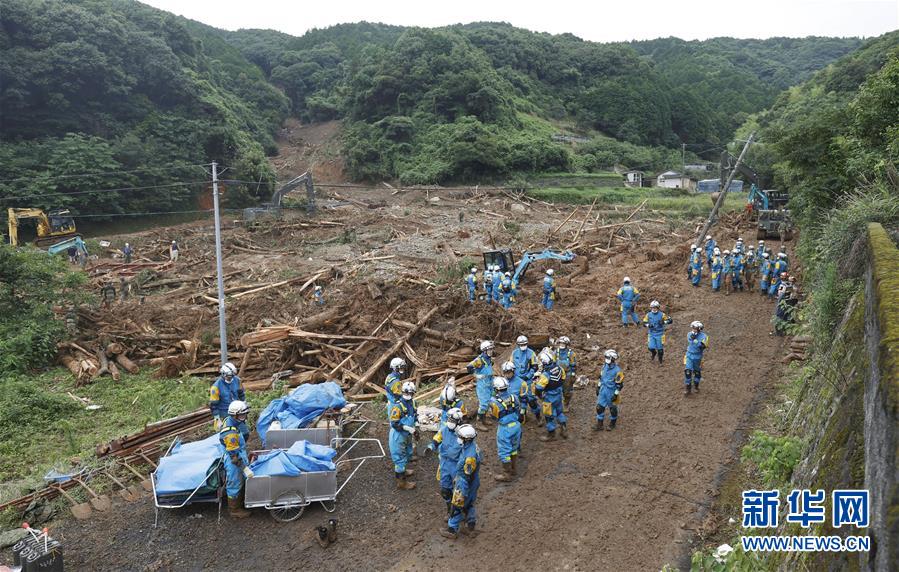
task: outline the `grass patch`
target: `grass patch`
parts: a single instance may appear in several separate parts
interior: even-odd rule
[[[35,485],[50,468],[64,469],[78,463],[90,465],[96,444],[140,430],[147,423],[193,411],[207,404],[209,380],[200,378],[154,379],[149,372],[124,376],[118,383],[109,378],[102,378],[87,386],[76,388],[69,372],[60,367],[34,376],[6,377],[0,385],[0,480],[5,482],[0,498],[13,498],[22,486]],[[279,391],[252,394],[249,400],[256,415]],[[103,407],[92,411],[70,397],[69,392]]]
[[[612,188],[580,187],[570,188],[549,187],[529,190],[528,194],[538,199],[550,202],[576,204],[591,204],[595,198],[598,205],[631,205],[636,206],[647,198],[646,209],[665,211],[688,215],[707,215],[712,206],[712,202],[708,194],[693,193],[682,189],[673,189],[653,187],[649,188],[634,188],[616,187]],[[727,212],[739,211],[745,208],[747,197],[746,193],[728,193],[721,210]]]

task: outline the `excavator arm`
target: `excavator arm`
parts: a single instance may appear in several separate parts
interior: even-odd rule
[[[530,264],[536,261],[548,259],[559,260],[563,262],[573,261],[576,255],[569,251],[558,251],[547,249],[540,252],[524,252],[512,278],[516,284],[520,284],[520,281]]]

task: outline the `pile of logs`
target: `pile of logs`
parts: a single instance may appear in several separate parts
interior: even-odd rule
[[[58,345],[60,351],[59,358],[61,363],[70,370],[77,380],[77,385],[83,385],[89,383],[94,379],[108,374],[117,382],[120,378],[120,367],[129,373],[138,373],[139,368],[125,353],[124,347],[120,344],[115,342],[107,344],[102,348],[96,347],[89,350],[74,342],[63,342]]]
[[[788,364],[794,361],[805,361],[807,358],[807,351],[812,340],[810,336],[794,336],[789,343],[789,353],[782,359],[783,363]]]
[[[149,424],[140,432],[115,439],[107,443],[97,445],[96,450],[97,457],[103,457],[107,455],[112,455],[118,457],[135,454],[149,445],[154,445],[164,440],[168,441],[174,437],[209,424],[212,418],[208,408],[202,408],[190,413]]]

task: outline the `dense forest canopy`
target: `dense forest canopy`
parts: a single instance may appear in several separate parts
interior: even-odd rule
[[[229,167],[228,178],[257,182],[231,188],[229,200],[253,199],[257,189],[268,190],[276,177],[265,157],[276,152],[273,135],[290,113],[306,122],[339,119],[343,124],[343,153],[348,175],[359,180],[397,179],[407,184],[499,180],[545,171],[602,171],[621,164],[656,171],[677,165],[682,142],[695,152],[718,149],[745,118],[773,103],[779,91],[808,78],[812,71],[857,48],[859,40],[826,38],[747,40],[723,38],[689,43],[672,38],[626,44],[598,44],[571,36],[535,33],[501,23],[478,23],[427,30],[361,22],[311,30],[300,38],[269,30],[223,31],[127,0],[9,0],[0,14],[0,197],[4,206],[69,207],[80,213],[113,213],[167,210],[189,205],[208,175],[197,165],[215,160]],[[587,135],[591,142],[574,146],[552,140],[556,132]],[[100,193],[96,190],[147,186],[153,189]],[[87,177],[60,178],[66,174],[112,173]]]

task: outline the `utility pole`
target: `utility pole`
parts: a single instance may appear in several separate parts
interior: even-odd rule
[[[754,131],[747,140],[734,166],[730,171],[724,186],[720,193],[707,221],[695,242],[698,246],[703,241],[715,219],[720,206],[723,204],[731,183],[735,175],[749,148],[754,137]]]
[[[686,170],[685,165],[685,150],[686,144],[682,142],[682,169],[681,173],[682,177],[686,174],[685,171]]]
[[[212,186],[214,210],[215,228],[215,242],[219,320],[220,353],[222,365],[228,361],[226,329],[222,260],[221,233],[221,219],[220,215],[217,170],[217,164],[213,160],[212,165]]]

